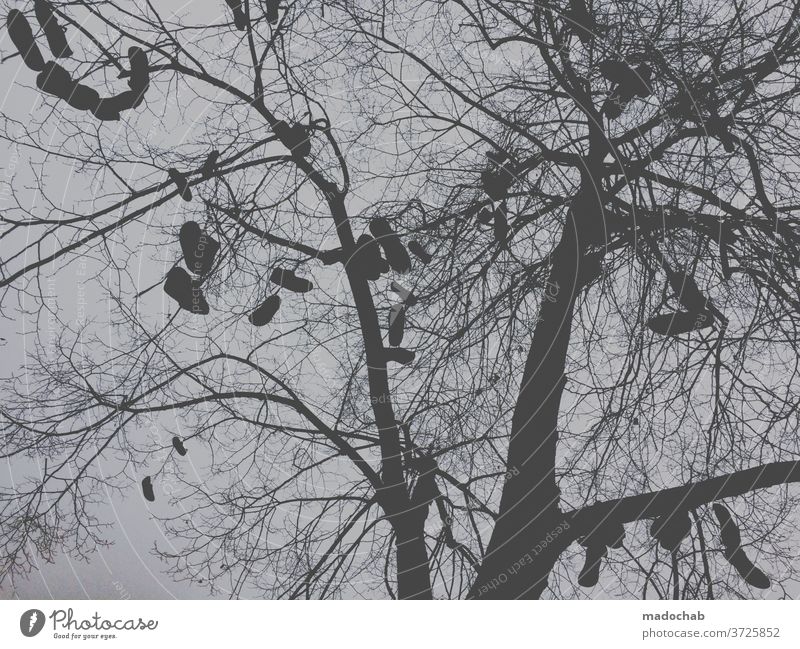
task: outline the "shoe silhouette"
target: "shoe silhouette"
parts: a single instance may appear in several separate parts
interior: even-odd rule
[[[139,107],[142,102],[150,81],[148,60],[145,52],[139,47],[133,46],[128,49],[128,55],[130,67],[130,76],[128,80],[128,85],[133,95],[131,108]]]
[[[394,362],[403,365],[411,364],[415,357],[415,353],[407,349],[400,347],[395,347],[388,349],[384,349],[384,357],[387,362]]]
[[[269,324],[279,309],[281,302],[279,295],[275,294],[267,297],[248,317],[249,321],[255,326],[260,327]]]
[[[179,235],[179,240],[187,270],[203,278],[212,270],[216,255],[220,248],[220,244],[212,237],[204,232],[196,221],[188,221],[182,225]]]
[[[728,561],[737,571],[744,580],[751,586],[761,589],[768,589],[771,585],[771,581],[767,575],[757,567],[751,561],[744,551],[740,549],[732,552],[724,551],[723,554]]]
[[[208,314],[210,310],[199,283],[191,278],[187,271],[179,267],[174,267],[168,272],[164,286],[164,292],[170,297],[176,301],[180,307],[194,314],[204,315]]]
[[[377,241],[383,250],[389,264],[393,270],[402,274],[408,272],[411,268],[411,260],[399,237],[394,231],[388,221],[383,218],[379,217],[372,219],[369,225],[370,231]]]
[[[509,226],[505,214],[505,210],[499,207],[494,210],[493,219],[493,228],[495,240],[501,245],[505,245],[509,232]]]
[[[695,313],[699,313],[707,311],[710,301],[700,290],[691,274],[685,271],[679,270],[669,275],[669,283],[680,303],[688,310]]]
[[[405,319],[406,319],[405,312],[407,307],[403,304],[396,304],[391,307],[389,318],[389,344],[393,347],[401,346],[404,335]]]
[[[488,166],[481,174],[481,181],[483,190],[495,203],[504,200],[507,196],[508,191],[515,179],[514,174],[509,162],[507,162],[507,155],[502,152],[490,151],[486,153]]]
[[[603,112],[611,119],[618,118],[633,98],[638,96],[643,98],[649,96],[652,92],[650,86],[652,75],[652,70],[648,64],[641,64],[634,69],[624,62],[617,60],[605,60],[598,66],[602,75],[614,85],[609,96],[603,106]]]
[[[227,4],[232,11],[235,25],[238,31],[245,31],[247,27],[247,22],[243,6],[241,0],[225,0]]]
[[[718,139],[723,145],[724,150],[728,153],[733,153],[735,150],[735,142],[729,130],[733,127],[734,122],[732,116],[721,117],[714,106],[709,109],[710,115],[701,121],[708,133]]]
[[[426,251],[424,247],[416,240],[411,240],[408,244],[408,248],[424,265],[428,265],[433,259],[432,255]]]
[[[388,262],[382,257],[380,247],[375,239],[370,235],[365,233],[360,236],[356,242],[356,249],[352,257],[352,263],[367,280],[374,281],[380,278],[381,274],[388,273],[390,269]]]
[[[181,456],[184,456],[188,453],[182,441],[179,437],[175,436],[172,439],[172,444],[177,453]]]
[[[50,50],[55,58],[66,58],[72,56],[72,51],[69,47],[64,30],[58,22],[51,4],[46,0],[34,0],[34,10],[37,21],[43,30]]]
[[[684,510],[676,510],[669,514],[656,518],[651,526],[651,534],[665,550],[672,552],[678,549],[683,539],[689,534],[691,527],[691,523],[689,517],[688,512]]]
[[[68,71],[54,61],[46,62],[43,70],[37,75],[36,80],[37,87],[44,92],[55,96],[61,99],[68,100],[73,90],[73,82]]]
[[[171,180],[175,183],[183,200],[188,202],[192,200],[192,194],[188,179],[186,175],[174,168],[169,168],[167,171]]]
[[[741,533],[727,508],[722,504],[714,503],[713,510],[720,524],[720,537],[723,544],[723,555],[749,585],[762,589],[770,588],[771,580],[758,568],[752,562],[741,547]]]
[[[41,72],[45,67],[45,62],[39,48],[35,42],[30,24],[24,14],[18,10],[12,8],[7,17],[7,29],[12,41],[27,67],[36,72]]]
[[[709,327],[713,324],[714,320],[713,315],[709,312],[705,311],[699,312],[675,311],[653,316],[647,322],[647,327],[657,334],[668,336],[676,336],[693,331]]]
[[[607,557],[607,549],[605,545],[601,543],[593,543],[585,547],[585,561],[578,578],[578,582],[580,586],[588,588],[594,587],[598,582],[601,563],[603,558]]]
[[[625,530],[622,523],[607,523],[603,522],[589,534],[578,541],[586,550],[585,562],[579,576],[578,583],[584,587],[592,587],[596,585],[599,579],[599,570],[603,558],[607,556],[607,548],[622,548],[625,535]]]
[[[220,155],[220,152],[216,150],[212,150],[208,155],[205,160],[201,168],[201,174],[203,178],[209,178],[213,175],[216,168],[217,161]]]
[[[91,87],[73,81],[72,91],[66,102],[72,107],[84,111],[91,111],[97,106],[100,100],[99,94]]]
[[[270,281],[288,290],[299,293],[304,293],[313,289],[313,283],[305,278],[296,277],[294,271],[278,267],[274,269],[270,277]]]
[[[130,103],[123,99],[121,102],[118,96],[100,98],[95,107],[91,111],[96,118],[102,121],[118,121],[121,117],[121,112]]]
[[[563,14],[567,20],[568,25],[571,31],[576,34],[581,42],[587,47],[595,37],[601,35],[607,30],[607,27],[598,23],[584,0],[570,0],[568,8],[564,10]]]
[[[279,0],[266,0],[265,4],[266,14],[267,20],[269,24],[274,26],[278,23],[279,19]]]
[[[150,476],[147,476],[142,480],[141,485],[143,494],[146,500],[150,502],[155,502],[155,497]]]

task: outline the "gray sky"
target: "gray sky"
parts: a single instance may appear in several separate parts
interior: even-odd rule
[[[123,497],[118,494],[109,495],[109,501],[103,509],[104,520],[114,524],[105,534],[112,547],[98,549],[88,562],[77,561],[64,554],[58,554],[50,565],[39,560],[28,578],[17,578],[14,584],[7,583],[0,586],[0,598],[188,598],[209,597],[207,590],[187,583],[177,583],[164,573],[165,565],[151,553],[154,543],[168,543],[158,523],[154,521],[137,485],[132,485],[131,491]],[[35,75],[20,66],[19,58],[14,58],[0,65],[1,111],[4,116],[22,120],[39,100],[38,93],[31,89]],[[4,360],[2,374],[20,369],[27,344],[24,324],[19,320],[0,319],[0,337],[5,338],[0,349]],[[28,168],[29,152],[0,140],[0,180],[4,185],[13,180],[15,188],[21,188],[30,182],[31,176]],[[71,275],[68,280],[77,298],[75,308],[91,310],[104,302],[97,285]],[[22,469],[5,461],[0,467],[0,482],[19,479]],[[66,191],[76,191],[69,184],[69,169],[64,169],[64,178],[50,178],[55,186],[64,185]],[[0,41],[4,56],[9,50],[4,19]],[[0,196],[0,210],[9,199],[4,186]],[[213,3],[195,3],[211,6],[218,12],[224,8]],[[32,199],[31,194],[22,194]]]
[[[151,552],[155,543],[163,550],[170,550],[170,540],[152,513],[179,517],[184,513],[173,509],[164,493],[165,481],[156,483],[157,502],[151,505],[144,500],[138,485],[139,476],[124,493],[105,493],[105,501],[96,506],[103,520],[111,525],[104,535],[112,547],[99,549],[85,563],[60,553],[51,565],[39,563],[29,577],[0,586],[0,597],[43,598],[193,598],[210,596],[202,585],[175,582],[165,571],[166,565]],[[85,280],[91,273],[69,272],[55,273],[53,292],[58,294],[62,317],[73,323],[83,315],[105,317],[108,301],[97,279]],[[136,286],[126,285],[127,294],[161,280],[164,270],[163,265],[176,255],[176,247],[152,247],[142,252],[142,242],[150,235],[148,243],[159,242],[146,226],[138,224],[126,230],[133,261],[127,267],[136,266]],[[5,89],[0,110],[4,116],[23,121],[41,101],[40,93],[32,88],[34,75],[21,68],[17,58],[0,65],[0,87]],[[13,182],[18,199],[31,202],[41,200],[29,186],[34,181],[29,166],[31,152],[0,141],[0,183]],[[0,334],[3,338],[4,373],[23,367],[33,332],[42,324],[13,318],[0,321]],[[148,427],[125,431],[137,444],[155,441],[166,442],[185,427],[177,412],[159,417]],[[65,166],[62,172],[47,176],[47,188],[50,196],[94,195]],[[181,467],[200,485],[207,477],[209,451],[196,442],[189,445],[189,455],[181,460]],[[184,4],[194,20],[215,19],[224,9],[222,0],[204,1]],[[26,474],[42,468],[15,460],[0,467],[0,484],[12,484]],[[186,207],[177,199],[152,219],[153,223],[178,225],[187,218]],[[179,116],[190,115],[181,132],[168,133],[179,143],[193,127],[201,132],[205,115],[196,102]],[[165,314],[163,292],[158,288],[147,296],[147,308],[142,309],[153,325]],[[318,378],[324,379],[324,362],[313,365]],[[0,211],[10,196],[3,187],[0,191]],[[116,468],[112,457],[102,471],[112,475]],[[374,191],[374,185],[365,185],[365,194],[386,195]],[[317,197],[301,195],[301,200],[310,202]],[[321,235],[329,222],[320,220]],[[391,158],[372,155],[379,163]],[[341,476],[332,475],[325,478],[334,481]],[[384,170],[371,168],[371,172],[377,174]],[[221,444],[220,455],[227,451]],[[9,49],[4,41],[3,53]]]

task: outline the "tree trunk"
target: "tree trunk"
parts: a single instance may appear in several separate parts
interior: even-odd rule
[[[558,437],[557,422],[565,378],[564,372],[576,297],[588,280],[585,258],[580,252],[584,247],[576,234],[575,219],[568,219],[559,244],[553,253],[551,270],[525,368],[513,418],[506,468],[506,479],[501,498],[498,520],[487,548],[487,552],[469,597],[495,599],[538,598],[547,586],[547,578],[564,546],[566,536],[559,541],[564,520],[559,504],[560,495],[555,476],[555,462]]]
[[[402,534],[398,532],[396,536],[398,599],[432,599],[429,562],[424,536],[424,520],[422,525],[403,525],[405,521],[397,527],[403,530]]]
[[[538,599],[547,585],[547,578],[560,554],[570,542],[569,535],[564,533],[564,517],[559,507],[560,493],[556,482],[555,465],[558,437],[557,422],[566,378],[564,373],[576,298],[586,285],[599,275],[602,252],[586,256],[590,246],[603,243],[613,225],[613,215],[605,211],[602,193],[603,159],[608,150],[601,120],[589,120],[589,150],[581,170],[581,185],[570,206],[560,240],[551,256],[552,264],[513,416],[506,468],[506,481],[502,493],[498,519],[475,583],[468,596],[472,598],[510,599]]]
[[[356,268],[345,266],[359,319],[365,350],[370,397],[378,431],[381,454],[381,480],[384,486],[377,495],[377,499],[396,535],[398,598],[403,599],[430,599],[432,595],[429,562],[424,536],[424,519],[421,525],[411,511],[412,506],[404,475],[403,454],[398,423],[395,418],[389,386],[387,366],[381,336],[381,331],[369,285]],[[333,198],[328,194],[343,251],[354,250],[355,243],[342,200]]]

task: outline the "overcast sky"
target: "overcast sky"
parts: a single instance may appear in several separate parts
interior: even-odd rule
[[[113,546],[99,549],[87,563],[74,560],[64,554],[59,554],[52,564],[42,563],[39,558],[37,567],[27,579],[17,578],[14,584],[6,583],[0,586],[0,597],[7,598],[170,598],[209,597],[207,589],[186,583],[176,583],[165,572],[165,565],[151,553],[154,543],[169,548],[159,525],[151,518],[148,504],[134,484],[131,491],[123,497],[118,494],[109,497],[110,505],[103,509],[105,520],[114,523],[105,535]],[[32,89],[35,75],[21,67],[19,57],[0,64],[0,87],[2,91],[2,114],[15,119],[24,119],[41,96]],[[0,140],[0,210],[4,209],[3,202],[10,200],[7,184],[13,181],[15,188],[26,186],[31,178],[27,163],[30,152]],[[23,324],[20,320],[0,319],[1,352],[3,357],[2,370],[4,375],[21,367],[27,343]],[[70,276],[68,281],[74,284],[75,295],[86,304],[75,306],[91,310],[105,303],[97,284]],[[6,462],[0,468],[0,482],[5,483],[21,476],[20,467]],[[193,16],[200,6],[218,11],[223,9],[222,3],[193,3],[199,6],[191,9]],[[10,51],[3,18],[1,39],[3,56]],[[69,170],[65,169],[64,178],[51,178],[54,185],[64,183],[69,176]]]
[[[153,514],[180,518],[186,512],[172,509],[162,481],[156,484],[157,501],[151,505],[142,497],[137,478],[124,493],[106,492],[106,502],[97,505],[97,512],[110,526],[103,536],[112,544],[107,548],[100,548],[84,562],[59,553],[51,564],[42,564],[37,552],[37,565],[29,576],[0,586],[0,598],[207,598],[211,593],[201,584],[175,581],[166,573],[167,566],[152,552],[156,543],[162,551],[171,549],[170,540]],[[97,277],[86,280],[92,273],[58,272],[54,285],[61,317],[72,323],[95,314],[107,319],[108,300]],[[34,75],[16,57],[0,65],[1,111],[3,116],[24,122],[42,100],[41,94],[34,89]],[[0,210],[12,199],[7,186],[13,182],[16,199],[32,202],[40,199],[33,188],[33,175],[29,167],[31,152],[0,140]],[[128,291],[160,282],[165,270],[155,260],[171,263],[177,253],[177,246],[141,252],[143,240],[157,247],[159,234],[138,223],[126,230],[134,263],[138,263],[137,286],[125,286]],[[0,319],[0,343],[4,362],[0,368],[0,376],[22,369],[38,323],[14,316],[10,309],[8,319]],[[178,411],[155,418],[151,425],[129,431],[136,443],[154,438],[167,442],[184,428]],[[66,165],[62,174],[50,174],[46,181],[49,196],[92,196]],[[182,470],[199,484],[211,479],[206,469],[210,457],[207,449],[194,442],[185,458],[178,458]],[[36,460],[27,464],[16,458],[0,466],[0,485],[12,485],[26,474],[42,471]],[[224,10],[223,0],[199,0],[184,4],[194,21],[213,20]],[[188,218],[180,200],[162,207],[153,222],[177,227]],[[157,322],[165,313],[163,292],[159,289],[147,296],[147,315]],[[183,128],[201,130],[204,109],[189,102],[189,107],[179,117],[189,116]],[[365,195],[354,199],[369,202],[383,193],[366,184]],[[114,458],[101,460],[100,469],[109,475],[115,473]],[[371,173],[378,175],[383,170],[375,168],[386,160],[370,160]],[[314,367],[316,378],[325,381],[323,364]],[[2,34],[2,53],[9,51],[4,28]],[[224,583],[217,583],[219,597],[227,596]],[[179,141],[186,132],[177,130],[170,134]],[[314,198],[300,195],[301,200],[309,202]],[[335,108],[331,113],[335,124],[337,115]],[[166,148],[170,144],[159,141]]]

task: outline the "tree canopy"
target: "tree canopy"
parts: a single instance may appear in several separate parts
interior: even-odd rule
[[[144,2],[12,2],[3,41],[3,68],[17,66],[2,113],[1,137],[18,148],[19,167],[2,192],[2,314],[24,331],[25,345],[2,385],[2,452],[16,475],[0,488],[0,578],[30,570],[33,555],[88,554],[106,539],[109,493],[143,493],[174,545],[160,551],[176,575],[235,596],[448,598],[601,596],[678,598],[788,596],[795,592],[800,448],[797,435],[800,209],[796,163],[800,2],[417,0],[403,2],[196,0],[175,13]]]

